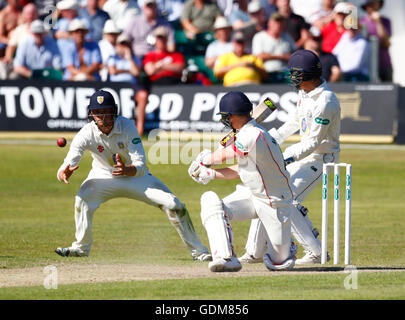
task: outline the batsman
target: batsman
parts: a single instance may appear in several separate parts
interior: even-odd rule
[[[78,169],[78,165],[85,151],[89,150],[93,158],[92,167],[88,176],[82,184],[75,198],[75,205],[76,241],[69,247],[55,249],[56,254],[66,257],[75,257],[88,256],[92,245],[92,225],[94,213],[101,204],[113,198],[124,197],[140,201],[159,208],[165,212],[191,254],[193,260],[207,261],[212,259],[206,247],[202,245],[198,236],[195,231],[186,207],[162,182],[151,174],[147,168],[145,153],[140,137],[133,121],[118,115],[118,109],[111,92],[100,90],[92,94],[88,107],[88,114],[89,122],[77,133],[72,142],[68,153],[57,173],[58,180],[67,184],[74,171]]]
[[[204,150],[190,166],[188,172],[192,179],[201,184],[206,184],[213,179],[241,179],[242,184],[238,185],[233,193],[222,199],[213,191],[205,192],[201,197],[201,219],[207,233],[213,257],[213,261],[208,264],[211,272],[235,272],[240,270],[242,266],[237,258],[233,245],[233,234],[230,221],[244,220],[258,218],[264,226],[267,245],[267,249],[263,257],[264,265],[270,270],[287,270],[293,268],[295,257],[290,245],[291,225],[290,214],[296,209],[292,203],[293,195],[289,181],[289,174],[285,168],[283,156],[278,144],[251,116],[252,104],[244,93],[237,91],[231,91],[224,95],[219,103],[221,122],[236,133],[231,144],[224,148],[219,148],[212,153],[208,150]],[[220,165],[235,157],[238,163],[225,168],[214,169],[210,167]]]
[[[293,217],[292,226],[292,232],[297,241],[303,246],[306,256],[296,260],[296,264],[316,264],[321,263],[321,243],[317,238],[318,232],[313,226],[308,215],[308,210],[301,204],[305,199],[318,184],[321,180],[323,163],[335,163],[339,162],[340,144],[339,140],[340,132],[340,105],[337,97],[328,86],[325,80],[321,78],[322,67],[318,56],[311,51],[305,50],[298,50],[291,55],[289,60],[290,78],[293,85],[298,91],[298,100],[295,113],[291,115],[287,122],[278,129],[273,128],[268,132],[279,144],[283,143],[287,138],[298,131],[301,137],[301,141],[286,148],[283,154],[287,170],[291,177],[291,186],[293,193],[293,200],[294,204],[302,215]],[[256,219],[252,221],[246,246],[246,252],[239,260],[244,263],[256,263],[261,261],[266,247],[265,228],[260,220]]]

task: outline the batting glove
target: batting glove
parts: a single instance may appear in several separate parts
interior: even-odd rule
[[[195,161],[199,162],[197,163],[202,163],[204,165],[209,165],[211,164],[207,162],[209,158],[209,156],[213,153],[208,149],[204,149],[197,157]]]
[[[200,172],[198,176],[198,183],[203,184],[207,184],[212,180],[215,178],[215,170],[202,165],[200,165]]]
[[[188,173],[189,175],[195,182],[200,183],[198,179],[200,167],[200,162],[194,161],[193,161],[190,166],[188,170]]]

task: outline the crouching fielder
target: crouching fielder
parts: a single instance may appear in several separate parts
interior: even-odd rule
[[[188,212],[184,204],[158,179],[149,173],[146,163],[145,153],[137,130],[132,120],[117,115],[117,108],[113,96],[107,91],[99,90],[92,95],[88,108],[90,122],[81,129],[74,138],[69,151],[57,174],[58,180],[68,183],[69,178],[77,168],[85,150],[89,150],[93,159],[92,168],[87,178],[82,184],[75,199],[76,240],[71,247],[55,249],[56,253],[62,256],[88,256],[92,243],[92,222],[94,213],[101,204],[113,198],[124,197],[138,200],[159,208],[165,212],[194,259],[204,261],[212,259],[206,247],[202,245],[195,231]]]
[[[226,148],[221,148],[213,153],[207,150],[203,151],[191,165],[189,169],[190,176],[198,183],[205,184],[214,179],[236,179],[240,177],[243,184],[237,186],[236,191],[221,200],[215,192],[209,191],[203,194],[201,198],[201,218],[207,233],[213,257],[213,261],[209,263],[209,269],[214,272],[226,272],[239,271],[242,267],[236,256],[233,245],[233,235],[230,220],[242,220],[259,218],[264,225],[267,237],[267,251],[263,257],[264,264],[270,270],[283,270],[293,268],[295,257],[290,248],[290,235],[291,231],[290,212],[295,208],[292,204],[292,193],[289,183],[289,175],[285,168],[282,153],[277,143],[266,130],[257,124],[251,117],[252,104],[242,92],[232,92],[225,94],[220,103],[221,122],[237,132],[234,143]],[[213,170],[207,166],[223,164],[228,158],[237,156],[238,165]]]

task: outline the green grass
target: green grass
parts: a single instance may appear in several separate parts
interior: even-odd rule
[[[358,289],[346,290],[344,286],[344,281],[347,274],[318,275],[320,274],[271,276],[267,277],[254,277],[231,279],[227,278],[219,279],[204,279],[204,281],[192,279],[182,280],[164,280],[101,283],[74,285],[61,285],[55,290],[42,287],[25,287],[0,289],[0,299],[24,299],[31,297],[30,299],[85,299],[89,300],[100,299],[147,299],[151,300],[162,299],[176,299],[183,300],[204,299],[227,300],[296,299],[314,299],[319,300],[342,299],[405,299],[405,276],[403,272],[385,272],[383,273],[361,273],[358,277]]]
[[[74,239],[74,197],[81,183],[86,177],[91,165],[91,158],[87,153],[68,185],[57,182],[56,172],[68,150],[45,145],[0,145],[1,162],[0,171],[0,269],[44,266],[52,264],[145,264],[192,265],[189,255],[164,213],[157,209],[136,201],[125,199],[115,199],[102,205],[96,212],[93,227],[94,242],[90,257],[82,259],[63,259],[52,251],[59,246],[68,246]],[[77,298],[104,299],[282,299],[405,299],[404,272],[365,272],[359,274],[359,290],[343,290],[343,279],[348,275],[341,273],[304,274],[261,277],[224,278],[215,277],[201,280],[136,281],[125,283],[106,283],[75,285],[62,285],[56,290],[46,290],[42,287],[0,288],[0,299],[73,299]],[[340,161],[353,164],[352,245],[352,264],[358,267],[376,267],[380,266],[405,267],[405,203],[404,199],[405,181],[405,150],[353,150],[343,149]],[[188,207],[196,230],[205,245],[209,244],[199,216],[200,205],[199,200],[203,191],[214,190],[222,197],[232,192],[237,182],[215,181],[206,186],[198,185],[187,176],[187,165],[149,165],[151,172],[165,183]],[[321,224],[320,186],[305,201],[314,225],[320,228]],[[233,222],[236,250],[239,255],[243,254],[250,222]],[[331,249],[333,226],[329,223],[329,245]],[[342,213],[341,230],[343,235],[344,217]],[[341,235],[341,246],[343,254],[344,237]]]

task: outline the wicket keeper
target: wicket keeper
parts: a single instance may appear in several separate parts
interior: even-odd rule
[[[313,227],[308,215],[308,210],[301,204],[305,199],[318,184],[321,180],[323,163],[339,163],[340,144],[339,140],[341,113],[339,100],[328,86],[325,80],[321,78],[322,68],[319,58],[316,54],[308,50],[298,50],[291,55],[289,60],[290,78],[293,85],[298,91],[298,100],[295,112],[284,125],[277,129],[273,128],[268,133],[281,145],[287,138],[298,131],[301,137],[301,141],[286,148],[283,154],[291,180],[291,186],[293,193],[293,202],[302,215],[292,217],[292,232],[294,237],[303,247],[306,254],[303,258],[296,260],[296,264],[316,264],[321,263],[321,244],[317,237],[319,233]],[[246,252],[239,260],[244,263],[254,263],[261,262],[266,248],[265,228],[259,218],[252,221],[246,246]]]

